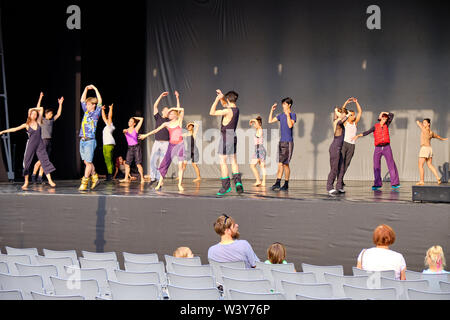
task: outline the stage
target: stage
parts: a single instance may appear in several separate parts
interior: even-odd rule
[[[235,193],[220,198],[215,195],[219,188],[218,180],[205,180],[195,185],[190,179],[185,181],[185,192],[178,193],[176,181],[168,180],[162,191],[157,193],[147,182],[143,187],[137,183],[126,185],[115,182],[102,182],[94,192],[78,192],[79,181],[58,181],[56,190],[40,185],[31,185],[28,191],[21,191],[21,184],[0,184],[0,247],[8,246],[21,248],[34,247],[40,249],[67,250],[71,249],[102,252],[158,253],[162,260],[165,254],[172,254],[177,247],[188,246],[207,264],[207,249],[219,240],[213,229],[213,224],[219,215],[225,213],[235,218],[240,226],[241,238],[249,241],[261,260],[266,260],[266,249],[274,242],[281,242],[287,245],[288,261],[295,263],[299,271],[301,263],[324,265],[344,265],[346,274],[350,274],[361,250],[372,246],[372,231],[378,224],[390,224],[397,233],[397,241],[392,249],[404,254],[410,270],[422,271],[425,251],[433,245],[442,245],[449,255],[449,204],[424,204],[412,202],[412,183],[403,183],[400,190],[392,191],[388,182],[384,189],[377,192],[371,191],[372,182],[347,181],[346,194],[335,198],[328,197],[324,181],[291,181],[289,192],[270,192],[271,180],[266,189],[250,187],[254,181],[243,181],[247,192],[240,196]]]

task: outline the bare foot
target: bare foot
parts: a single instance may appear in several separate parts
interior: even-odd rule
[[[147,182],[145,180],[141,180],[140,183],[142,185],[143,185]]]
[[[261,185],[261,182],[257,182],[252,186],[257,187],[261,187],[262,183]]]
[[[182,191],[183,193],[184,189],[182,185],[178,185],[178,188],[181,193]]]
[[[49,181],[49,185],[53,188],[57,187],[56,186],[56,185],[53,181]]]
[[[195,179],[193,182],[196,183],[202,181],[202,179],[200,178]]]
[[[442,183],[441,179],[438,179],[438,183],[437,181],[438,185],[439,185],[443,184]]]
[[[121,180],[118,182],[123,183],[130,183],[130,180],[126,179],[122,179],[124,180]]]
[[[157,191],[159,191],[162,187],[161,183],[160,185],[159,183],[155,189]]]
[[[266,183],[264,181],[261,185],[261,187],[266,187]]]
[[[26,183],[22,186],[22,190],[26,191],[27,190],[28,190],[29,183]]]
[[[426,184],[424,182],[420,182],[415,185],[419,186],[423,186]]]

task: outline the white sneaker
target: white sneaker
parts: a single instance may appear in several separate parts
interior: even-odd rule
[[[347,192],[343,189],[337,190],[340,192],[338,193],[344,194]]]
[[[329,190],[329,195],[332,196],[336,196],[338,193],[338,191],[334,189],[330,191]]]

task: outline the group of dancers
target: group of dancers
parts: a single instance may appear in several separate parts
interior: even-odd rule
[[[170,94],[163,92],[154,104],[154,118],[156,122],[156,129],[146,134],[139,134],[145,119],[140,117],[133,117],[129,120],[128,129],[122,130],[128,145],[124,177],[120,183],[131,183],[131,166],[134,162],[138,168],[141,184],[145,184],[142,149],[139,142],[154,135],[155,139],[150,160],[151,184],[157,183],[156,190],[160,190],[164,185],[164,180],[173,161],[178,159],[178,190],[184,192],[183,177],[188,163],[192,163],[197,177],[194,182],[202,181],[198,164],[200,157],[196,142],[199,126],[195,123],[186,124],[187,133],[183,133],[183,125],[185,109],[181,107],[180,94],[176,91],[177,106],[172,108],[165,107],[160,114],[159,107],[161,101]],[[343,106],[335,108],[333,126],[334,138],[329,150],[331,168],[327,183],[327,192],[331,197],[345,192],[344,178],[349,168],[355,153],[356,141],[360,138],[373,134],[375,138],[374,165],[374,192],[383,187],[381,173],[381,158],[385,157],[390,174],[392,188],[397,189],[401,187],[398,171],[390,144],[391,140],[389,129],[395,114],[382,111],[376,124],[368,131],[358,134],[358,125],[364,112],[357,98],[349,98]],[[99,90],[93,85],[89,85],[85,89],[81,98],[81,104],[84,114],[81,125],[80,136],[80,156],[85,165],[85,170],[79,191],[95,190],[100,181],[94,165],[94,154],[97,147],[96,134],[98,122],[101,116],[106,125],[103,131],[103,153],[107,170],[107,180],[112,180],[114,167],[113,158],[115,146],[113,116],[114,105],[105,107]],[[22,189],[28,190],[30,171],[34,157],[38,157],[32,176],[32,182],[41,182],[45,173],[51,188],[56,186],[50,175],[56,170],[49,158],[51,153],[53,125],[61,116],[64,98],[58,100],[59,106],[56,116],[51,108],[46,110],[40,105],[45,94],[41,93],[37,106],[29,110],[26,123],[16,128],[1,131],[0,135],[26,130],[29,135],[23,163],[25,182]],[[236,131],[239,123],[240,111],[237,105],[239,94],[233,91],[223,94],[221,90],[217,90],[215,100],[210,109],[210,116],[221,118],[219,151],[222,186],[216,195],[223,196],[233,191],[232,182],[237,193],[241,195],[244,191],[241,174],[237,160],[238,140]],[[292,111],[294,103],[290,97],[282,100],[282,113],[274,116],[279,104],[274,104],[271,109],[268,124],[280,123],[281,136],[278,151],[279,162],[276,183],[272,186],[271,191],[289,191],[290,165],[294,152],[294,143],[293,130],[298,118]],[[266,169],[267,151],[264,146],[265,142],[262,117],[257,117],[248,123],[255,129],[254,142],[254,152],[251,162],[251,168],[256,180],[255,187],[266,187]],[[442,183],[433,164],[432,138],[447,141],[432,131],[430,118],[416,123],[421,130],[421,147],[419,158],[420,181],[417,185],[424,185],[424,168],[425,162],[437,179],[438,184]],[[357,112],[348,108],[353,102],[356,106]],[[95,91],[95,97],[87,97],[89,91]],[[262,180],[257,169],[258,164],[262,171]],[[281,183],[284,176],[285,182],[282,187]]]

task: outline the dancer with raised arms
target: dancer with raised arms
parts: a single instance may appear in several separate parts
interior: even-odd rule
[[[150,136],[158,133],[165,129],[169,130],[170,141],[168,149],[164,158],[159,168],[160,178],[159,183],[155,190],[159,191],[163,187],[165,178],[169,168],[174,159],[178,158],[178,171],[179,175],[178,188],[180,192],[184,191],[182,184],[183,183],[184,165],[184,151],[183,131],[182,126],[185,112],[180,103],[180,96],[178,92],[175,92],[177,100],[177,108],[172,108],[168,110],[168,117],[170,121],[164,123],[158,128],[149,133],[139,136],[139,140],[145,140]]]

